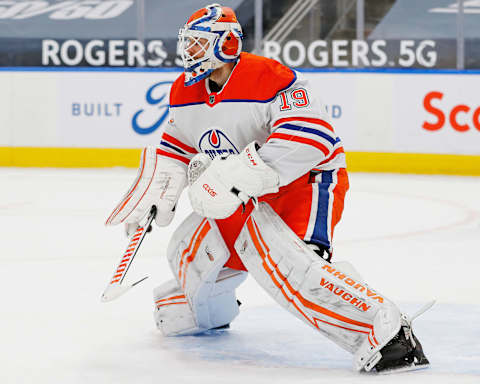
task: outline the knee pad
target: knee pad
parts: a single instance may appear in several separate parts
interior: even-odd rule
[[[200,333],[210,329],[229,324],[239,313],[235,290],[247,277],[246,272],[225,268],[224,265],[229,258],[230,254],[215,222],[201,217],[194,213],[185,220],[175,232],[168,246],[167,257],[175,279],[166,283],[155,289],[154,293],[155,307],[155,318],[157,325],[164,335],[182,335]]]

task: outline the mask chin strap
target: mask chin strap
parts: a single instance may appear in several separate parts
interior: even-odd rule
[[[185,84],[185,86],[189,86],[194,84],[208,77],[214,70],[215,69],[208,69],[210,70],[206,70],[200,74],[199,74],[196,76],[187,76],[193,72],[185,72],[186,79]],[[187,78],[190,77],[189,79]]]

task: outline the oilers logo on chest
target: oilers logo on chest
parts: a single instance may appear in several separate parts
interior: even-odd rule
[[[233,143],[226,135],[226,134],[216,127],[214,127],[206,131],[201,137],[199,141],[199,147],[201,151],[206,154],[212,159],[219,155],[223,155],[238,154],[239,152],[235,145]]]

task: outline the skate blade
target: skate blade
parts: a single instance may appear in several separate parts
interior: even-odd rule
[[[376,373],[379,375],[385,375],[399,373],[413,371],[426,369],[430,367],[430,363],[426,363],[428,364],[413,364],[406,366],[396,368],[386,369]]]

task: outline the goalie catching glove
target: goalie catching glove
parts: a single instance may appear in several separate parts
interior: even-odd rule
[[[125,223],[127,235],[136,229],[140,221],[149,213],[152,206],[157,206],[157,212],[155,220],[158,226],[167,226],[173,219],[175,210],[175,206],[182,191],[186,184],[187,179],[185,166],[179,164],[175,161],[158,154],[155,147],[149,146],[144,149],[142,153],[140,165],[137,176],[132,185],[120,202],[107,219],[105,225],[116,225],[120,223]]]
[[[195,212],[202,216],[215,219],[221,219],[226,218],[233,214],[241,204],[246,204],[251,197],[255,198],[270,193],[278,192],[280,183],[278,173],[264,163],[257,152],[258,144],[252,142],[239,154],[226,157],[216,157],[212,162],[206,154],[197,154],[189,163],[188,176],[190,187],[188,193],[191,204]]]

